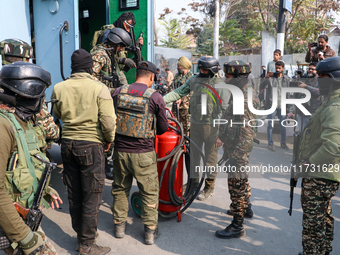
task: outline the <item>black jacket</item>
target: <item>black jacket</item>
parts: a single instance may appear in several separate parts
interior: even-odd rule
[[[277,77],[275,76],[276,72],[275,74],[274,72],[274,77],[269,78],[265,78],[261,83],[260,85],[260,89],[266,89],[265,109],[269,109],[271,107],[272,103],[272,95],[273,87],[277,87],[278,83]],[[282,88],[283,87],[289,87],[290,78],[286,75],[283,74]]]

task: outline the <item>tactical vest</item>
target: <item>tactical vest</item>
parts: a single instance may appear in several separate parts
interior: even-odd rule
[[[196,76],[190,79],[191,90],[193,93],[190,99],[190,103],[189,112],[191,116],[192,123],[199,124],[213,124],[213,119],[217,119],[222,110],[222,108],[219,101],[214,94],[208,87],[203,84],[201,84],[199,80],[201,79]],[[205,94],[207,99],[206,106],[206,113],[204,116],[202,113],[202,94]],[[208,85],[213,85],[214,77]],[[202,83],[208,79],[202,79]]]
[[[323,141],[321,138],[322,130],[322,126],[321,117],[324,110],[331,106],[332,103],[340,104],[340,96],[333,99],[323,107],[319,107],[312,117],[309,122],[304,129],[302,135],[299,147],[298,162],[302,162],[302,160],[306,160],[310,158],[322,145]],[[339,168],[337,171],[334,166],[340,164],[340,158],[336,158],[333,162],[329,162],[323,166],[316,166],[314,171],[308,171],[308,177],[327,179],[340,181],[340,173]],[[296,169],[298,175],[299,173],[300,169]],[[334,167],[327,167],[332,166]]]
[[[150,98],[155,91],[154,89],[150,88],[145,90],[142,96],[133,96],[128,93],[130,85],[125,85],[121,87],[120,92],[117,97],[117,101],[116,114],[117,116],[116,133],[127,136],[137,138],[154,138],[156,134],[156,118],[154,114],[149,113]]]
[[[42,158],[48,161],[48,160],[39,149],[45,142],[43,130],[40,126],[34,128],[32,121],[28,121],[28,130],[23,129],[13,114],[3,110],[0,110],[0,117],[2,117],[9,121],[13,129],[17,145],[18,151],[14,152],[10,160],[6,173],[6,177],[4,181],[4,186],[13,201],[18,203],[27,208],[29,208],[33,205],[34,196],[37,190],[40,179],[45,168],[45,165],[35,158],[34,155],[38,155]],[[42,200],[45,206],[48,207],[47,203],[43,198]],[[39,134],[36,133],[37,130]]]

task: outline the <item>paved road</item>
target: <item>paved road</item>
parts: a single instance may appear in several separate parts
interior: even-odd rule
[[[295,191],[293,216],[287,214],[289,202],[289,173],[278,173],[273,174],[256,175],[249,180],[252,187],[252,195],[251,199],[255,214],[254,218],[245,220],[246,237],[240,239],[226,240],[215,238],[215,231],[225,228],[233,218],[225,214],[230,202],[227,186],[227,180],[221,173],[216,182],[215,195],[205,202],[195,201],[192,205],[182,216],[182,221],[177,223],[176,219],[167,220],[161,219],[159,223],[161,235],[154,246],[143,245],[143,226],[130,207],[126,236],[122,239],[114,239],[112,217],[110,207],[112,202],[111,191],[111,181],[106,180],[102,204],[100,208],[98,229],[99,233],[98,244],[112,247],[112,254],[200,254],[205,255],[209,254],[264,255],[294,255],[301,251],[302,212],[300,202],[300,187]],[[42,224],[43,229],[54,244],[59,254],[75,254],[76,236],[71,227],[71,221],[68,211],[68,203],[66,190],[62,183],[61,167],[54,171],[51,183],[59,191],[64,203],[59,210],[47,209]],[[276,153],[266,150],[267,144],[265,140],[260,145],[256,145],[251,155],[250,165],[289,165],[292,155],[291,150],[287,152],[277,147]],[[335,238],[332,254],[340,254],[340,238],[338,234],[340,230],[340,197],[336,196],[333,201],[333,211],[335,218]],[[54,145],[52,155],[61,163],[59,147]],[[135,182],[132,192],[137,190]]]

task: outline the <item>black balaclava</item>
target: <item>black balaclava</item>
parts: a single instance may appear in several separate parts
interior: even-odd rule
[[[135,19],[135,17],[133,13],[131,12],[126,12],[120,15],[120,17],[112,24],[117,28],[121,28],[125,30],[125,28],[123,24],[123,22],[128,20],[132,20],[132,25],[134,26],[136,24]]]
[[[244,75],[240,76],[233,76],[235,77],[231,79],[228,83],[229,84],[234,85],[240,88],[241,90],[248,82],[248,80],[247,75]]]
[[[318,77],[319,91],[321,95],[327,95],[332,93],[333,91],[334,85],[336,85],[338,84],[334,82],[333,78],[326,78]]]
[[[214,77],[214,73],[212,73],[209,69],[209,73],[207,74],[199,73],[198,77],[203,78],[213,78]]]
[[[71,57],[71,64],[72,74],[75,73],[85,72],[90,74],[92,75],[93,60],[91,56],[87,51],[83,49],[75,50]]]

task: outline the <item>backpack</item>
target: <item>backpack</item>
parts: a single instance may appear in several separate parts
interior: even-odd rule
[[[98,44],[100,44],[106,39],[108,34],[113,27],[114,29],[114,25],[112,24],[108,24],[110,25],[105,25],[101,27],[101,30],[95,31],[92,41],[92,47],[93,47]]]

